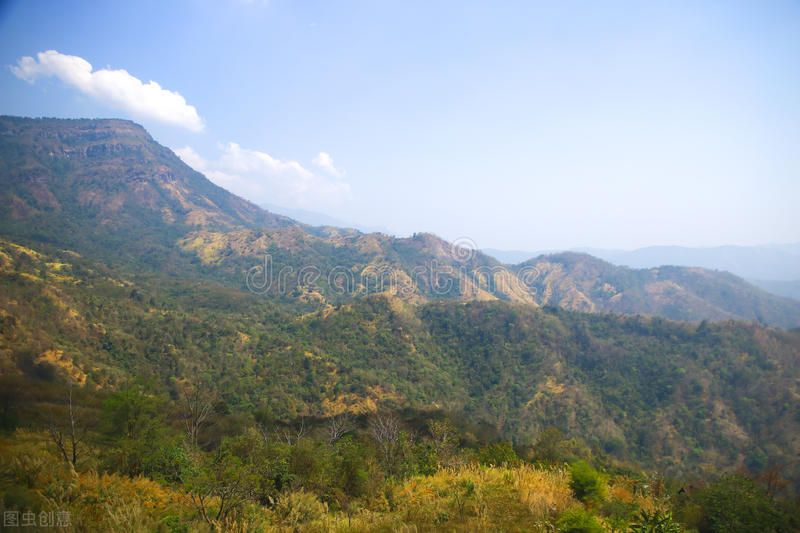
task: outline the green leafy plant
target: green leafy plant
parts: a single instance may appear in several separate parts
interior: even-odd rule
[[[599,521],[590,513],[584,509],[579,507],[575,507],[567,510],[560,517],[556,524],[560,531],[564,533],[603,533],[603,528]]]
[[[656,510],[649,512],[643,509],[638,516],[636,524],[632,525],[630,529],[632,533],[682,533],[683,529],[681,525],[674,521],[670,511],[664,511]]]
[[[586,461],[580,460],[569,467],[571,477],[570,486],[576,498],[582,501],[600,501],[607,495],[607,488],[605,476],[590,466]]]

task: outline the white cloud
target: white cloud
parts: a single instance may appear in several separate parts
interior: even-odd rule
[[[337,177],[342,177],[345,173],[345,172],[336,168],[331,157],[328,153],[324,152],[320,152],[311,162],[325,171],[330,174]]]
[[[264,152],[248,149],[232,142],[219,146],[220,154],[217,160],[207,160],[190,147],[175,149],[175,153],[187,164],[207,176],[210,180],[234,193],[258,204],[272,203],[290,207],[298,207],[308,209],[323,209],[342,202],[350,197],[350,185],[341,181],[330,179],[314,173],[295,161],[283,161],[275,158]]]
[[[207,167],[207,161],[198,154],[195,150],[188,146],[173,150],[179,157],[185,163],[199,172],[204,172]]]
[[[202,131],[204,125],[195,108],[187,103],[183,96],[178,93],[164,89],[154,81],[144,83],[124,70],[94,70],[91,64],[81,57],[62,54],[54,50],[38,53],[36,58],[26,56],[19,59],[18,65],[11,68],[12,73],[21,79],[33,84],[38,78],[54,76],[84,93],[111,107],[126,110],[139,116],[181,126],[193,131]]]

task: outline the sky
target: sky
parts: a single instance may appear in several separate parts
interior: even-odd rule
[[[481,248],[534,250],[582,247],[631,249],[651,245],[711,246],[729,244],[746,245],[800,241],[800,1],[551,1],[547,2],[226,0],[151,2],[0,0],[0,113],[24,116],[126,118],[142,124],[151,135],[217,184],[256,203],[322,212],[347,222],[387,228],[399,236],[427,230],[450,240],[469,239]]]

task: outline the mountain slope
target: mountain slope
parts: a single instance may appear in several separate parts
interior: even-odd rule
[[[800,326],[800,302],[770,294],[729,273],[698,268],[669,266],[640,270],[616,266],[586,254],[565,252],[557,254],[541,256],[521,264],[522,268],[534,268],[538,273],[532,289],[536,294],[536,301],[541,305],[556,305],[577,311],[659,315],[675,320],[697,321],[703,319],[719,320],[732,319],[753,320],[788,328]]]
[[[757,279],[748,279],[747,281],[753,285],[773,294],[784,297],[800,301],[800,280],[790,281],[761,280]]]
[[[488,424],[518,443],[531,442],[546,427],[556,427],[601,451],[675,473],[713,471],[745,463],[758,472],[768,464],[783,463],[796,481],[800,479],[797,455],[800,451],[800,334],[743,322],[689,324],[638,316],[588,314],[502,302],[435,302],[416,307],[388,296],[372,296],[303,316],[284,313],[262,298],[215,283],[183,278],[150,279],[134,283],[119,273],[68,252],[49,253],[0,240],[0,391],[16,390],[22,383],[55,383],[67,378],[89,389],[110,390],[133,378],[147,379],[169,392],[191,375],[208,375],[229,409],[243,417],[259,408],[277,419],[330,416],[342,412],[371,413],[384,408],[445,409]],[[5,428],[24,399],[5,396],[0,420]]]
[[[620,250],[585,247],[575,248],[567,251],[589,254],[616,265],[639,269],[654,268],[666,265],[694,267],[727,271],[746,279],[784,281],[795,281],[800,279],[800,243],[786,244],[745,246],[686,247],[676,246],[653,246],[631,250]],[[513,250],[484,249],[484,252],[506,264],[518,264],[539,256],[562,252],[567,250],[541,251],[537,252]]]
[[[709,269],[728,271],[744,278],[789,281],[800,279],[800,243],[778,245],[699,247],[695,248],[675,246],[652,246],[630,251],[587,248],[579,250],[613,263],[634,268],[651,268],[663,265],[697,266]]]
[[[5,234],[100,253],[111,251],[103,248],[114,247],[113,253],[133,256],[151,252],[153,247],[171,248],[177,237],[194,227],[208,227],[225,230],[241,227],[283,227],[297,225],[291,219],[271,214],[215,185],[183,163],[174,153],[155,142],[141,126],[125,120],[86,120],[28,119],[0,116],[0,218]]]
[[[404,239],[330,227],[314,228],[268,212],[216,186],[154,140],[139,125],[123,120],[71,120],[0,117],[0,220],[2,235],[24,244],[46,244],[57,250],[67,248],[134,274],[171,274],[212,279],[282,301],[304,312],[371,294],[388,293],[415,304],[438,300],[501,300],[539,305],[555,305],[582,311],[656,314],[679,320],[744,318],[789,328],[800,325],[800,302],[773,297],[726,273],[674,267],[638,271],[616,267],[584,255],[568,254],[545,256],[513,267],[502,265],[488,255],[458,247],[425,232]]]

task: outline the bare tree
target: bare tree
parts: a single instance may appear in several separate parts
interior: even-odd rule
[[[372,417],[369,424],[369,432],[379,449],[388,472],[394,474],[400,435],[400,421],[393,413],[379,413]]]
[[[431,436],[431,442],[436,453],[438,466],[449,466],[459,444],[459,440],[455,429],[448,420],[438,421],[429,421],[428,425]]]
[[[349,415],[346,411],[330,418],[329,417],[327,429],[327,442],[331,446],[353,429],[352,422]]]
[[[206,459],[199,469],[194,478],[189,481],[189,497],[205,521],[213,526],[218,526],[220,521],[224,521],[230,513],[252,498],[256,490],[259,477],[253,469],[253,465],[243,461],[227,452],[219,450],[215,457]],[[216,508],[216,513],[212,514],[209,504],[213,504],[211,508]]]
[[[51,439],[55,444],[65,461],[74,468],[80,455],[79,446],[82,442],[85,435],[86,427],[83,428],[78,436],[77,421],[77,407],[73,405],[73,384],[70,380],[67,398],[68,402],[67,421],[66,429],[60,424],[56,422],[55,418],[51,415],[48,426]]]
[[[789,481],[780,478],[784,467],[783,465],[775,465],[756,478],[765,484],[767,493],[772,497],[784,487],[788,485]]]
[[[305,418],[301,417],[299,426],[285,426],[280,428],[276,427],[274,430],[278,440],[284,441],[291,446],[295,445],[300,440],[307,435],[309,429],[305,423]]]
[[[198,444],[198,436],[201,429],[204,425],[208,424],[210,418],[214,413],[214,406],[217,399],[217,395],[215,391],[201,382],[200,378],[195,378],[194,382],[182,391],[180,405],[189,443],[195,448]]]

